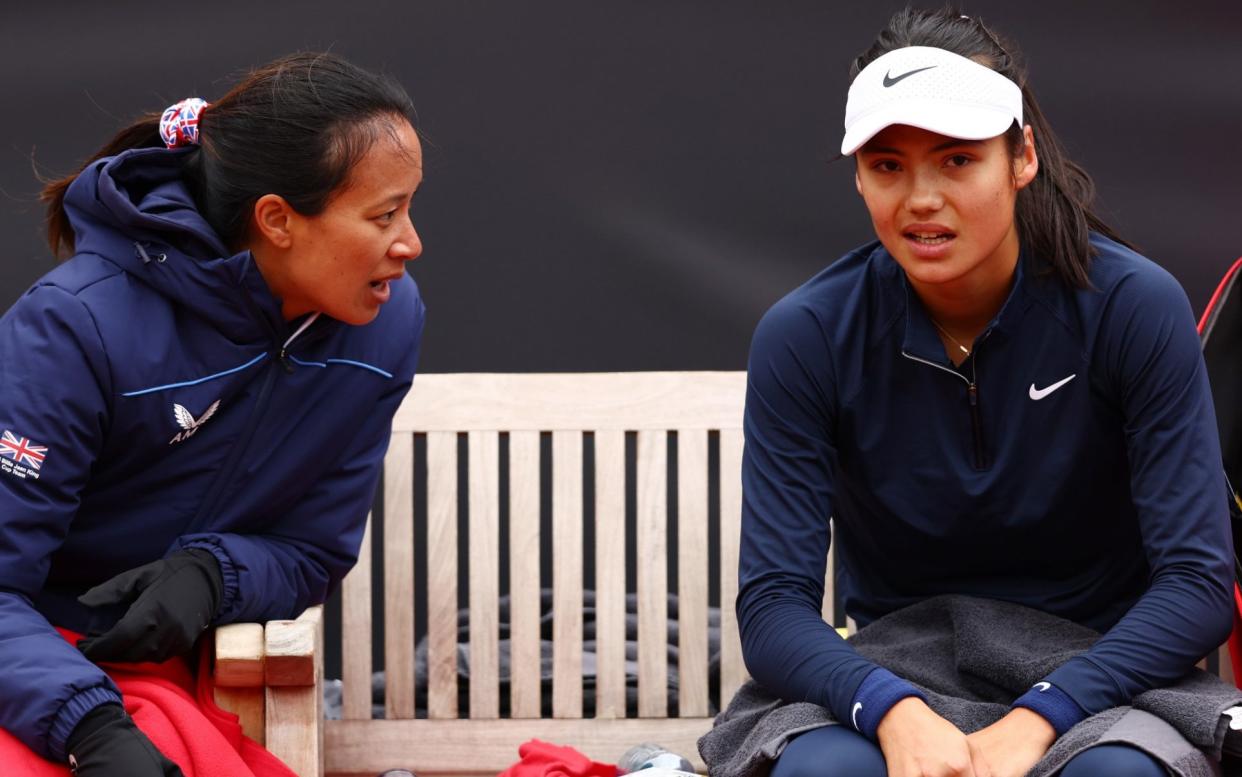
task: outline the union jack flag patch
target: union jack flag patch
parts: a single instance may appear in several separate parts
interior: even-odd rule
[[[0,457],[11,459],[17,464],[27,466],[33,470],[39,470],[46,457],[48,447],[34,444],[29,438],[19,437],[4,429],[0,442]]]

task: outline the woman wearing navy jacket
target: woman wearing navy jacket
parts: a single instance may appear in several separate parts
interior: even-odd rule
[[[135,725],[131,701],[98,662],[114,666],[179,657],[210,624],[292,617],[324,599],[355,561],[394,412],[413,379],[425,309],[404,265],[422,251],[408,211],[423,174],[410,100],[400,86],[330,55],[299,53],[258,69],[216,103],[187,99],[122,131],[77,174],[47,187],[50,243],[74,255],[28,290],[0,320],[0,720],[0,757],[5,773],[63,774],[65,764],[89,777],[141,777],[182,774],[173,759]]]
[[[1191,308],[1174,278],[1127,246],[1091,212],[1091,179],[1067,158],[1043,116],[1012,53],[981,22],[949,11],[902,11],[854,65],[841,153],[855,159],[857,188],[870,214],[877,240],[849,253],[776,304],[760,322],[751,347],[745,416],[744,499],[738,613],[745,659],[753,678],[785,700],[817,702],[842,723],[795,736],[774,763],[773,776],[1023,775],[1062,733],[1090,714],[1122,705],[1144,690],[1170,684],[1224,640],[1231,626],[1232,554],[1214,415]],[[856,653],[819,617],[831,516],[845,610],[861,624],[938,594],[962,594],[1014,601],[1092,627],[1104,637],[1013,700],[1010,712],[992,725],[967,735],[931,710],[915,687]],[[1164,769],[1137,748],[1101,744],[1072,759],[1063,775],[1160,775]]]

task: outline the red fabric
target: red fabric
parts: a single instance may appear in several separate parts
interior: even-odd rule
[[[1242,590],[1235,582],[1234,591],[1234,628],[1228,640],[1228,645],[1234,676],[1235,685],[1242,689]]]
[[[1229,283],[1233,276],[1242,269],[1242,258],[1238,258],[1235,262],[1228,270],[1219,283],[1208,303],[1198,323],[1198,332],[1202,335],[1209,318],[1212,314]]]
[[[533,738],[519,747],[520,761],[501,773],[498,777],[616,777],[617,772],[616,766],[592,761],[584,755],[571,747],[554,745]]]
[[[208,651],[204,650],[200,662],[197,683],[188,661],[179,657],[159,664],[109,664],[103,666],[122,692],[125,709],[161,752],[180,767],[186,777],[297,777],[292,771],[260,745],[244,736],[236,716],[221,709],[215,704],[210,675]],[[50,762],[37,755],[6,731],[0,729],[0,759],[5,777],[70,777],[69,767]],[[60,634],[73,644],[81,636],[61,629]]]
[[[1235,685],[1242,689],[1242,590],[1235,580],[1234,593],[1234,627],[1228,639],[1227,643],[1234,675]],[[1242,258],[1238,258],[1219,282],[1198,323],[1198,332],[1202,335],[1217,306],[1235,274],[1242,271]],[[1235,553],[1242,549],[1235,548]]]

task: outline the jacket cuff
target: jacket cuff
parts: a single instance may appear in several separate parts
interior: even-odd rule
[[[1042,681],[1037,683],[1014,702],[1012,706],[1026,708],[1038,714],[1050,723],[1059,737],[1079,722],[1087,717],[1087,713],[1069,696],[1057,687],[1046,681]]]
[[[1124,690],[1112,673],[1092,659],[1088,652],[1070,659],[1042,679],[1061,691],[1088,715],[1107,709],[1131,703],[1132,694]]]
[[[926,702],[925,695],[908,682],[898,677],[888,670],[878,666],[865,676],[856,693],[851,708],[851,718],[850,723],[855,729],[875,743],[879,723],[890,709],[898,702],[907,697],[916,697]]]
[[[115,704],[123,706],[122,698],[118,693],[106,687],[96,686],[79,692],[67,700],[61,707],[54,719],[48,735],[47,744],[48,756],[52,761],[62,764],[67,762],[67,741],[78,724],[87,714],[102,704]]]
[[[231,557],[216,538],[210,535],[197,535],[191,539],[183,538],[177,542],[181,549],[198,549],[210,552],[218,562],[223,584],[223,589],[212,624],[217,625],[223,624],[225,614],[231,612],[237,600],[239,589],[239,578],[236,566]]]

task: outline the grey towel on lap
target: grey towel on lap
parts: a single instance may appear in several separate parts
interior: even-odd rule
[[[1008,713],[1010,703],[1066,660],[1088,649],[1100,634],[1071,622],[1020,605],[962,596],[944,596],[930,599],[879,619],[849,639],[860,654],[913,683],[926,693],[932,709],[968,733],[989,725]],[[1213,777],[1220,774],[1222,747],[1234,753],[1239,732],[1229,731],[1223,710],[1242,703],[1242,692],[1204,672],[1195,670],[1173,687],[1145,692],[1132,700],[1132,707],[1119,707],[1091,716],[1061,736],[1028,777],[1052,776],[1073,756],[1094,744],[1121,743],[1140,748],[1162,762],[1176,777]],[[712,777],[759,777],[766,774],[786,743],[798,733],[836,723],[829,710],[811,703],[786,703],[752,681],[745,684],[698,745]]]

